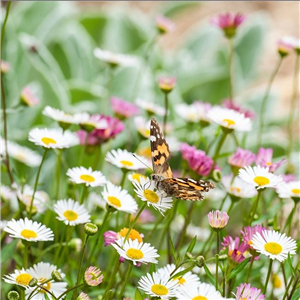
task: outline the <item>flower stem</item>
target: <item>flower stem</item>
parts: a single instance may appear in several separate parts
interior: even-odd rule
[[[119,295],[119,299],[121,299],[123,294],[124,294],[125,289],[130,275],[133,267],[133,263],[130,263],[128,268],[127,271],[126,276],[124,280],[123,287],[122,285],[121,291]]]
[[[84,200],[85,200],[88,189],[88,186],[86,185],[84,185],[80,201],[80,204],[83,204]]]
[[[248,278],[249,280],[250,274],[253,266],[254,260],[254,256],[251,260],[250,265],[248,269],[247,275],[246,278],[245,283],[248,283]]]
[[[228,39],[229,43],[229,72],[230,90],[230,99],[232,102],[234,98],[234,94],[233,77],[233,58],[234,50],[233,39],[231,38]]]
[[[168,109],[168,93],[165,92],[164,94],[165,94],[164,100],[165,108],[165,112],[163,122],[163,133],[165,137],[166,135],[166,127],[167,123]]]
[[[264,287],[263,292],[264,296],[265,295],[267,288],[267,287],[271,273],[273,261],[274,260],[270,259],[268,271]]]
[[[223,144],[225,140],[228,133],[227,132],[223,132],[223,133],[216,148],[216,149],[215,153],[213,157],[214,165],[212,168],[212,172],[213,171],[213,167],[216,165],[216,161],[218,157]]]
[[[108,284],[107,285],[105,292],[103,296],[103,299],[106,299],[106,296],[113,284],[116,280],[116,276],[120,266],[120,262],[117,258],[114,269],[110,277],[111,278]]]
[[[124,184],[126,179],[126,174],[127,176],[128,170],[126,169],[122,169],[123,174],[121,182],[120,181],[120,185],[123,189],[124,188]]]
[[[60,295],[57,299],[58,300],[65,296],[67,294],[71,291],[75,289],[79,289],[78,288],[85,285],[85,283],[84,283],[77,285],[67,290]]]
[[[228,216],[229,215],[234,205],[234,201],[231,201],[230,207],[229,208],[227,212]]]
[[[219,258],[219,249],[220,247],[219,242],[220,242],[219,240],[220,234],[219,230],[216,231],[217,237],[217,252],[215,256],[216,262],[216,280],[215,285],[217,291],[218,289],[218,274]]]
[[[45,148],[45,149],[42,159],[41,163],[38,170],[35,182],[34,189],[31,202],[30,204],[29,213],[28,211],[28,216],[29,220],[31,218],[33,205],[34,199],[38,184],[40,174],[42,166],[45,160],[47,153],[49,149]]]
[[[263,191],[259,190],[255,201],[253,207],[253,208],[250,213],[250,220],[249,225],[251,226],[252,223],[257,209],[258,203],[262,192]]]
[[[61,165],[61,161],[62,151],[63,151],[62,149],[58,149],[57,161],[56,174],[56,182],[57,180],[56,189],[56,200],[60,199],[59,198],[60,181]]]
[[[264,116],[267,103],[272,85],[276,75],[277,74],[283,59],[281,56],[269,80],[265,94],[262,100],[261,105],[259,119],[259,127],[257,143],[257,147],[258,149],[261,145],[261,142],[262,134],[264,127]]]
[[[6,102],[4,86],[4,77],[1,73],[1,86],[2,102],[2,106],[4,129],[4,134],[3,132],[4,138],[4,145],[5,149],[6,163],[7,171],[11,184],[14,182],[12,174],[10,167],[9,157],[7,139],[8,139],[7,134],[7,119]],[[1,32],[1,53],[3,53],[3,44],[5,32],[6,25],[11,5],[11,1],[9,1],[7,5],[6,13]]]
[[[221,211],[225,203],[225,201],[228,195],[228,194],[227,192],[221,202],[221,205],[219,209]]]

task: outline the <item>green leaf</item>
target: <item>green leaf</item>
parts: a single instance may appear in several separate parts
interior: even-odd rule
[[[11,258],[11,254],[14,253],[14,250],[18,241],[18,240],[14,239],[16,240],[14,240],[8,244],[3,247],[1,251],[1,262],[4,262],[10,259]]]
[[[197,2],[193,1],[172,1],[167,4],[167,6],[166,4],[162,14],[168,17],[171,17],[177,14],[182,12],[187,9],[194,8],[195,10],[197,5],[198,6],[202,3],[195,1]]]
[[[188,272],[193,270],[194,266],[193,264],[191,267],[190,265],[190,267],[183,270],[179,272],[174,274],[174,275],[171,276],[171,280],[173,278],[183,277],[182,276]]]
[[[193,250],[197,240],[197,236],[195,236],[190,243],[186,251],[187,254],[187,252],[192,253]]]
[[[203,267],[207,276],[208,276],[208,280],[209,280],[211,284],[215,286],[215,279],[211,272],[210,271],[205,263],[204,263]]]
[[[46,292],[45,294],[44,292],[44,296],[46,300],[51,300]]]
[[[298,288],[294,293],[292,296],[291,300],[299,300],[300,298],[300,288]]]
[[[151,263],[150,265],[149,272],[150,274],[156,271],[156,267],[155,264]]]
[[[137,288],[136,290],[134,299],[137,300],[143,300],[143,298],[141,293]]]
[[[288,254],[288,259],[287,257],[288,264],[290,268],[290,272],[291,271],[293,276],[295,276],[295,271],[293,266],[292,261],[290,254]]]
[[[173,242],[171,238],[171,236],[169,236],[169,242],[171,253],[173,257],[174,261],[177,261],[177,256],[175,248]]]
[[[247,264],[251,259],[251,257],[250,257],[246,259],[236,267],[232,270],[227,279],[227,281],[234,277],[244,269]]]

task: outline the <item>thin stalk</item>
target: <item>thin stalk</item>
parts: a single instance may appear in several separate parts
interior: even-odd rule
[[[288,300],[292,300],[291,299],[296,289],[299,282],[299,276],[297,275],[295,279],[295,281],[292,288],[291,292],[289,293]]]
[[[11,184],[14,182],[12,174],[10,167],[9,155],[8,150],[8,146],[7,142],[8,138],[7,129],[7,120],[6,101],[4,87],[4,77],[2,74],[1,79],[1,83],[2,103],[2,107],[4,127],[4,143],[5,149],[6,163],[8,175],[10,180]],[[3,43],[5,34],[5,30],[7,21],[8,18],[11,5],[11,1],[9,1],[7,5],[6,13],[1,32],[1,53],[3,53]]]
[[[219,244],[220,240],[219,242],[220,233],[219,230],[216,231],[217,237],[217,252],[215,256],[216,262],[216,277],[215,275],[216,280],[215,285],[217,291],[218,289],[218,274],[219,258],[219,250],[220,246]]]
[[[29,242],[25,241],[24,240],[23,244],[25,248],[23,259],[23,267],[26,268],[27,268],[29,255],[29,250],[30,246]]]
[[[220,206],[219,210],[222,211],[222,209],[225,203],[225,201],[228,195],[228,194],[227,192],[221,202],[221,206]]]
[[[38,284],[37,286],[44,291],[52,296],[52,299],[58,300],[58,298],[56,298],[54,294],[46,288],[45,288],[41,285]]]
[[[250,275],[253,265],[254,261],[254,257],[253,257],[250,262],[250,266],[249,266],[245,282],[248,283],[248,282]]]
[[[223,132],[223,133],[220,139],[216,149],[215,153],[213,157],[214,165],[216,164],[216,161],[218,157],[223,144],[225,140],[228,133],[227,132]]]
[[[290,218],[288,219],[290,219],[290,223],[288,225],[288,231],[287,235],[290,236],[291,232],[293,218],[296,210],[297,203],[295,202],[294,201],[294,206],[290,214]],[[285,224],[284,228],[286,228],[287,224]]]
[[[233,77],[233,58],[234,50],[233,39],[231,38],[228,39],[229,43],[229,72],[230,90],[230,99],[232,102],[234,98],[234,94]]]
[[[112,273],[110,277],[111,278],[108,284],[107,285],[105,292],[103,296],[103,299],[106,299],[106,296],[113,284],[116,279],[116,276],[120,266],[120,262],[117,258],[115,265],[115,266]]]
[[[84,185],[82,193],[80,200],[80,204],[84,204],[83,203],[86,197],[88,189],[88,186],[86,185]]]
[[[71,291],[75,289],[79,289],[78,288],[85,285],[85,283],[81,283],[83,284],[80,284],[69,289],[62,293],[57,299],[58,300],[62,298]]]
[[[231,201],[230,207],[229,208],[227,212],[228,216],[229,215],[234,205],[234,201]]]
[[[273,261],[274,260],[270,259],[268,271],[264,287],[263,292],[264,296],[265,295],[267,288],[267,287],[271,273]]]
[[[225,297],[226,289],[226,280],[224,276],[222,283],[223,288],[222,291],[222,296]]]
[[[29,295],[27,299],[27,300],[31,300],[30,299],[33,295],[39,288],[39,286],[37,286]],[[52,281],[52,278],[49,279],[43,282],[43,285],[45,285],[45,283]],[[37,292],[37,293],[38,294],[40,291]]]
[[[57,161],[56,172],[56,200],[60,199],[59,198],[60,181],[61,165],[61,161],[62,151],[63,151],[62,149],[58,149]]]
[[[284,265],[285,264],[281,262],[280,266],[281,264],[282,273],[284,280],[285,287],[287,287],[287,279],[285,270]]]
[[[126,179],[126,176],[128,172],[128,170],[126,169],[122,169],[123,174],[122,179],[120,183],[120,185],[123,189],[124,185]]]
[[[288,292],[290,288],[290,287],[292,284],[294,280],[294,278],[295,277],[291,276],[290,280],[285,290],[284,296],[283,296],[282,300],[285,300],[288,294]]]
[[[277,75],[279,69],[283,59],[281,56],[269,80],[265,94],[262,101],[260,110],[259,119],[259,129],[258,134],[257,145],[258,149],[261,145],[261,142],[262,134],[264,127],[264,116],[267,103],[272,85],[276,75]]]
[[[165,108],[165,112],[163,122],[163,133],[165,137],[166,135],[166,127],[167,123],[168,109],[168,93],[165,92],[164,95],[165,95],[164,100]]]
[[[130,263],[125,277],[121,290],[119,295],[119,299],[121,299],[123,294],[124,294],[125,289],[130,275],[133,267],[133,263]]]
[[[251,211],[250,216],[251,216],[250,219],[249,225],[251,225],[253,221],[255,213],[256,213],[257,208],[260,197],[262,193],[262,191],[260,190],[258,190],[258,193],[255,201],[253,210]]]
[[[29,220],[31,218],[33,205],[34,199],[38,184],[40,174],[42,166],[46,157],[47,153],[49,149],[45,148],[45,149],[42,159],[41,163],[38,170],[35,182],[33,194],[29,210],[28,215]]]

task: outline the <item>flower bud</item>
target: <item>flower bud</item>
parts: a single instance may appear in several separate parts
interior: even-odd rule
[[[86,234],[92,236],[96,234],[98,230],[98,229],[97,225],[96,225],[92,223],[86,223],[84,226],[84,230]]]
[[[8,300],[18,300],[20,297],[18,292],[16,291],[10,291],[7,296]]]
[[[192,254],[189,252],[186,253],[187,258],[192,259],[194,258]]]
[[[176,79],[175,77],[161,77],[158,79],[158,83],[160,90],[167,94],[171,92],[174,88],[177,80]]]
[[[53,270],[55,271],[52,271],[51,275],[52,279],[56,282],[58,282],[62,281],[62,278],[60,272],[57,270]]]
[[[38,284],[38,280],[36,278],[32,278],[29,282],[28,286],[30,287],[34,287]]]
[[[90,297],[86,294],[82,292],[81,292],[77,298],[77,300],[90,300]]]
[[[203,256],[200,256],[196,257],[196,263],[198,267],[202,268],[204,264],[205,260]]]

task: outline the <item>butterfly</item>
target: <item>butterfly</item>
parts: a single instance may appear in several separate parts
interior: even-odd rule
[[[150,139],[151,149],[152,163],[154,172],[151,176],[151,178],[155,183],[157,190],[166,194],[166,196],[170,196],[184,200],[197,201],[203,200],[204,198],[203,192],[207,192],[210,190],[215,188],[215,185],[211,182],[203,180],[196,180],[188,178],[174,178],[170,167],[168,162],[170,158],[169,146],[166,141],[158,123],[153,117],[150,124]]]

